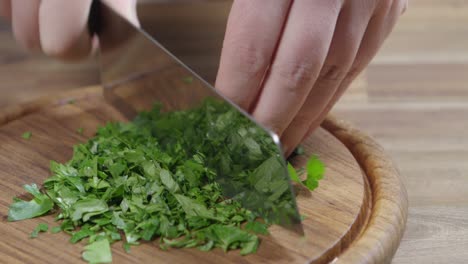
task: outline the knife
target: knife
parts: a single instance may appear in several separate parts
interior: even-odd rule
[[[162,104],[164,111],[177,111],[190,109],[198,106],[206,99],[219,101],[238,112],[240,116],[249,122],[249,127],[270,140],[275,153],[261,156],[262,165],[273,159],[275,168],[270,167],[258,182],[251,182],[243,181],[224,171],[218,171],[216,180],[221,187],[225,197],[238,200],[242,206],[250,210],[267,222],[280,225],[297,233],[303,235],[303,230],[293,190],[278,136],[258,123],[247,113],[217,92],[212,86],[172,54],[155,39],[142,29],[135,26],[120,15],[103,1],[93,0],[88,22],[89,32],[98,36],[100,51],[100,75],[105,100],[113,106],[128,119],[132,120],[139,111],[147,110],[151,108],[155,102]],[[245,157],[245,153],[232,152],[232,157],[237,159]],[[275,183],[275,187],[269,189],[264,186],[267,181]],[[206,144],[210,144],[209,138]]]

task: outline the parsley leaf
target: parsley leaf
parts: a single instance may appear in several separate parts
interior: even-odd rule
[[[301,180],[300,180],[296,170],[291,164],[291,163],[288,162],[288,172],[290,177],[292,181],[299,183],[301,183]]]
[[[324,164],[319,160],[317,156],[312,156],[308,161],[306,167],[307,175],[307,179],[303,181],[303,184],[308,187],[311,191],[312,190],[318,187],[318,181],[323,178],[323,176],[325,169]]]
[[[91,230],[89,226],[83,226],[79,231],[72,233],[72,237],[70,238],[70,242],[74,244],[85,238],[95,234],[95,231]]]
[[[61,230],[62,230],[60,226],[56,226],[52,228],[51,229],[51,233],[53,233],[53,234],[61,232]]]
[[[268,225],[265,224],[257,221],[251,221],[253,222],[248,222],[245,226],[245,230],[250,231],[257,234],[267,235],[269,234],[268,229]]]
[[[40,216],[48,212],[52,209],[54,204],[52,200],[48,196],[41,193],[38,188],[36,184],[26,185],[23,188],[35,197],[31,201],[26,201],[16,198],[10,206],[8,213],[8,221],[15,221],[27,219],[35,217]]]
[[[36,227],[32,232],[30,235],[31,238],[36,238],[38,236],[39,232],[47,232],[48,230],[48,225],[45,223],[39,223]]]
[[[32,132],[30,131],[26,131],[28,132],[24,132],[22,135],[22,138],[28,140],[32,137]]]
[[[87,261],[89,262],[87,263],[108,263],[112,262],[112,258],[110,244],[108,240],[107,239],[103,239],[94,242],[84,247],[84,251],[82,254],[83,259]]]
[[[306,166],[306,175],[307,175],[305,180],[301,181],[295,168],[288,162],[288,172],[292,181],[302,184],[310,190],[312,191],[318,187],[319,180],[322,179],[325,171],[325,167],[321,160],[316,156],[311,156],[308,160]],[[301,167],[300,171],[304,170]]]
[[[76,202],[70,209],[71,215],[71,220],[73,221],[77,221],[82,219],[83,221],[84,222],[88,221],[90,217],[94,215],[98,215],[108,211],[108,206],[106,202],[102,200],[93,198],[88,198]]]

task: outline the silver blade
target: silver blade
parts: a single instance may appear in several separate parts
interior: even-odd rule
[[[222,104],[225,112],[216,114],[222,115],[228,112],[243,119],[248,128],[238,132],[235,127],[220,128],[215,132],[224,135],[227,143],[222,146],[212,141],[208,134],[205,142],[212,145],[214,149],[224,148],[230,151],[228,157],[224,157],[225,164],[216,168],[218,174],[216,180],[220,185],[226,197],[238,200],[245,208],[249,209],[268,222],[278,224],[302,234],[303,231],[290,179],[277,135],[255,122],[249,115],[218,93],[211,85],[201,78],[142,29],[137,28],[105,4],[95,0],[90,17],[90,30],[98,34],[100,50],[101,76],[105,99],[128,118],[133,119],[139,111],[148,110],[157,102],[162,104],[162,111],[178,111],[198,108],[208,100]],[[236,172],[236,164],[242,164],[249,172],[243,174]],[[234,150],[229,143],[235,138],[242,143]],[[251,157],[252,151],[256,152],[255,163]],[[246,130],[248,135],[257,135],[253,138],[246,138]],[[206,158],[217,159],[217,156]]]

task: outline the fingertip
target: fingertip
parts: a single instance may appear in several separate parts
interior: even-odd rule
[[[82,36],[76,37],[76,39],[67,39],[63,41],[58,41],[54,38],[46,37],[41,35],[41,44],[43,52],[47,55],[61,60],[68,61],[73,61],[80,60],[89,56],[92,49],[91,40],[88,34]]]
[[[40,41],[42,49],[45,54],[62,60],[71,61],[79,60],[88,57],[92,49],[91,37],[88,32],[87,27],[88,16],[91,3],[91,0],[67,2],[59,0],[43,0],[39,12]]]

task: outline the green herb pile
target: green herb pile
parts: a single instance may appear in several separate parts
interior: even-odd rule
[[[64,164],[51,162],[52,176],[43,182],[44,192],[34,184],[24,187],[34,197],[30,202],[16,198],[10,208],[8,219],[14,221],[40,216],[58,208],[56,219],[60,221],[60,230],[70,234],[72,244],[87,239],[83,258],[90,262],[111,262],[110,244],[123,239],[126,250],[142,241],[158,239],[161,248],[174,247],[196,247],[205,251],[218,247],[224,250],[239,249],[242,255],[256,252],[259,242],[258,234],[267,234],[268,223],[258,221],[258,215],[266,214],[282,216],[296,209],[290,198],[289,185],[282,177],[282,163],[270,138],[259,130],[252,128],[251,121],[243,117],[229,106],[213,100],[207,100],[200,107],[185,111],[163,113],[158,105],[148,112],[143,112],[131,123],[110,123],[98,130],[97,135],[86,143],[75,145],[72,159]],[[308,178],[302,182],[312,190],[323,173],[323,164],[314,157],[307,166]],[[244,188],[256,189],[256,194],[246,197],[230,197]],[[33,231],[32,237],[49,229],[42,224]],[[301,182],[293,168],[289,165],[289,171],[294,181]],[[249,210],[242,206],[246,200],[252,201],[248,208],[259,208],[259,210]],[[53,233],[59,232],[59,228],[52,228]],[[281,213],[277,208],[287,208]]]

